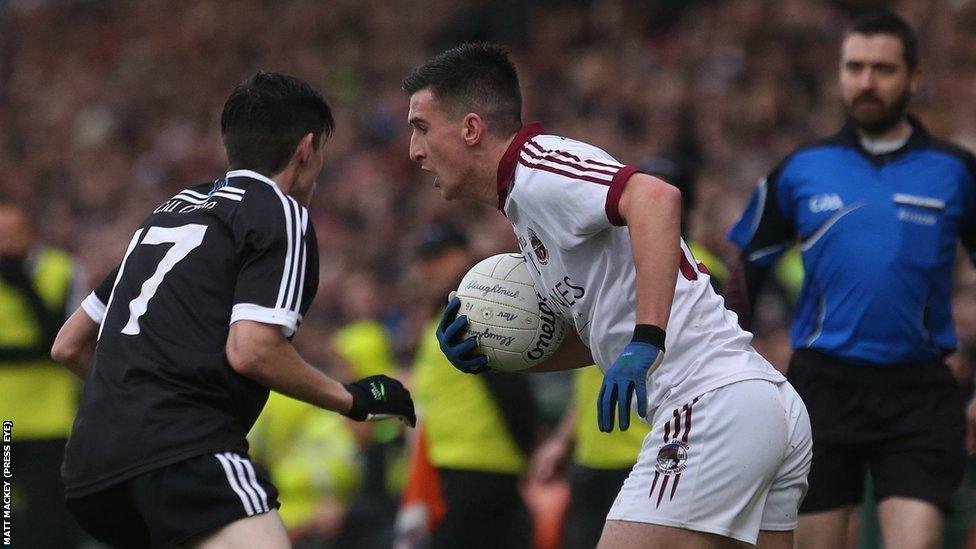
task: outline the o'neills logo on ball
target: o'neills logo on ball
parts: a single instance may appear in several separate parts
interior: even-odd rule
[[[549,256],[548,251],[543,243],[530,227],[528,230],[529,241],[536,257],[541,264],[547,265]]]
[[[543,358],[548,353],[552,351],[551,347],[556,328],[556,317],[554,312],[539,295],[540,327],[535,345],[526,355],[530,360],[537,360]]]

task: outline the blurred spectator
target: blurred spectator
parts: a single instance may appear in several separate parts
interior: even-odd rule
[[[0,420],[12,422],[11,458],[13,465],[13,542],[15,546],[54,549],[75,547],[85,538],[66,510],[60,474],[60,464],[76,409],[79,382],[71,373],[50,359],[50,349],[61,323],[80,304],[85,284],[80,281],[80,270],[73,258],[64,251],[42,245],[37,234],[34,218],[22,204],[0,200],[0,348]]]

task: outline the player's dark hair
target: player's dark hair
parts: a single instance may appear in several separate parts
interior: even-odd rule
[[[409,96],[429,87],[437,101],[442,103],[449,112],[458,116],[472,112],[479,114],[488,124],[489,130],[495,130],[495,134],[511,134],[521,127],[521,113],[522,101],[516,69],[509,59],[507,50],[500,45],[488,43],[466,43],[437,55],[412,71],[402,84],[402,88]]]
[[[910,72],[918,66],[918,40],[915,31],[905,20],[890,10],[883,9],[865,13],[856,18],[845,30],[845,37],[855,34],[870,36],[881,34],[894,36],[898,38],[902,44],[902,55]]]
[[[318,148],[334,131],[334,119],[330,108],[319,92],[306,82],[291,76],[270,72],[259,72],[235,88],[225,103],[221,117],[221,130],[229,164],[232,169],[251,169],[268,176],[280,172],[287,164],[302,138],[311,132],[314,137],[313,144]]]

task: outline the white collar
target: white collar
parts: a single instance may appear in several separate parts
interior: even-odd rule
[[[899,138],[885,140],[873,139],[861,136],[860,141],[863,148],[872,155],[879,155],[893,152],[904,146],[912,136],[913,131],[909,131],[907,135]]]
[[[275,181],[255,171],[246,169],[241,169],[237,170],[234,170],[227,172],[225,177],[228,179],[234,177],[247,177],[259,180],[272,186],[279,190],[280,188]]]

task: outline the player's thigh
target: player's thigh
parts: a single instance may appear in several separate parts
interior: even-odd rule
[[[765,531],[760,531],[756,546],[759,549],[792,549],[794,546],[794,531]]]
[[[626,521],[608,520],[605,525],[597,549],[616,549],[620,548],[635,549],[652,549],[723,549],[741,547],[742,543],[727,537],[710,533],[694,531],[680,528],[661,525]]]
[[[786,455],[789,441],[789,416],[782,403],[777,384],[759,380],[748,380],[725,386],[675,408],[665,406],[658,410],[651,433],[645,441],[637,462],[609,513],[608,520],[646,523],[720,535],[754,544],[758,536],[766,497]]]
[[[943,514],[936,506],[931,503],[911,498],[891,497],[880,501],[877,507],[879,520],[886,549],[917,549],[936,548],[941,546],[944,518]]]
[[[215,531],[197,538],[185,544],[190,549],[247,549],[257,547],[272,549],[286,549],[291,547],[284,524],[275,508],[268,512],[239,519],[224,526]]]
[[[800,514],[798,522],[798,526],[794,534],[796,549],[842,549],[847,546],[848,527],[855,506],[849,505],[844,507],[818,512]]]

